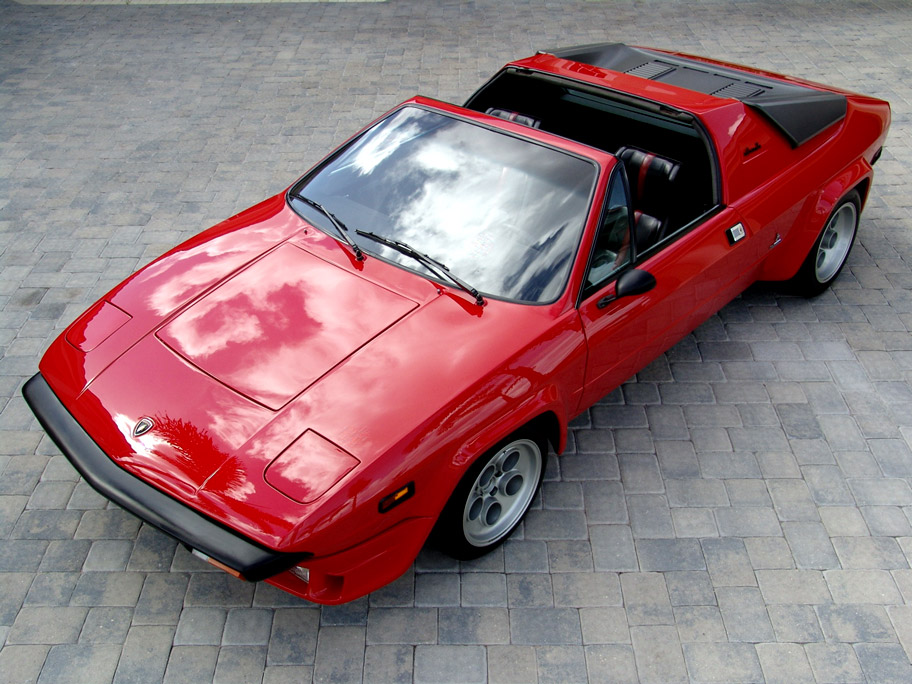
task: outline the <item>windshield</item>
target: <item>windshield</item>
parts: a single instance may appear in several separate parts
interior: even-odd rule
[[[428,273],[413,259],[356,233],[358,229],[403,242],[445,264],[451,272],[487,295],[520,301],[542,303],[553,301],[563,290],[582,231],[597,172],[594,162],[433,111],[407,105],[352,142],[347,149],[296,185],[292,192],[319,203],[338,217],[361,248],[408,268]],[[294,207],[309,221],[334,236],[339,233],[323,214],[289,195]]]

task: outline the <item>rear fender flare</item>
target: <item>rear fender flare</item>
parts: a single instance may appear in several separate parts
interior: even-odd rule
[[[854,188],[869,181],[873,174],[871,166],[864,158],[860,158],[808,199],[801,211],[792,229],[782,242],[770,253],[771,258],[766,260],[758,280],[776,281],[787,280],[795,275],[812,247],[831,212],[841,198]],[[862,204],[866,199],[866,192],[861,192]]]

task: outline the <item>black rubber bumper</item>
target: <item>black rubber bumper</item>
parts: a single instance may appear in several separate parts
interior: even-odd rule
[[[308,558],[311,554],[293,554],[276,552],[243,537],[167,495],[124,470],[108,457],[67,410],[39,372],[23,385],[23,396],[47,433],[86,481],[104,496],[183,543],[237,571],[248,581],[258,581],[273,576]]]

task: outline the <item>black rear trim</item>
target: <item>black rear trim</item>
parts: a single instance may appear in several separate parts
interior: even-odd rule
[[[69,412],[39,372],[25,383],[22,391],[24,398],[48,434],[85,480],[101,494],[179,541],[240,572],[247,581],[260,581],[285,570],[313,554],[276,552],[245,538],[174,499],[124,470],[107,456]]]
[[[737,99],[760,112],[783,133],[793,147],[798,147],[845,117],[847,110],[847,99],[844,95],[737,69],[643,48],[635,48],[619,43],[586,45],[545,51],[554,56],[597,67],[630,74],[718,97]]]

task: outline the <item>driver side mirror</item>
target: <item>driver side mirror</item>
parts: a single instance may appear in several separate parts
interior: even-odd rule
[[[653,289],[656,285],[656,279],[650,272],[639,269],[631,269],[624,272],[616,281],[615,293],[602,298],[596,303],[599,309],[604,308],[609,304],[617,299],[628,296],[633,296],[645,293]]]

